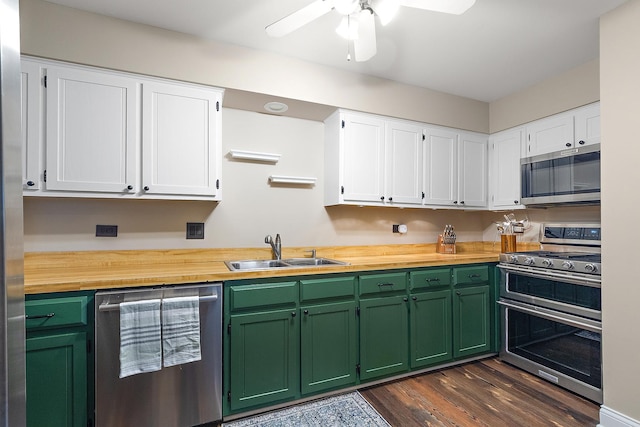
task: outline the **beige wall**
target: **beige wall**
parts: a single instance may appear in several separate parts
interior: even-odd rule
[[[550,78],[530,87],[490,103],[490,133],[497,132],[554,114],[594,102],[600,100],[599,71],[599,60],[594,60],[558,75]]]
[[[488,133],[489,107],[486,103],[391,81],[338,70],[283,56],[231,45],[205,41],[188,35],[80,11],[39,0],[21,0],[21,49],[25,54],[152,75],[277,96],[431,123]]]
[[[635,225],[640,202],[635,189],[640,181],[640,170],[638,163],[640,148],[636,140],[640,111],[640,57],[638,51],[640,36],[640,1],[633,0],[602,17],[600,29],[601,37],[601,123],[603,144],[602,153],[602,189],[603,255],[603,308],[604,406],[633,418],[640,424],[640,400],[638,396],[638,385],[640,381],[640,311],[638,303],[640,299],[640,284],[634,275],[634,266],[638,263],[640,228]]]

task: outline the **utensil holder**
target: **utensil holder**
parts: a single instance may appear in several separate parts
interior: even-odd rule
[[[455,254],[456,252],[456,247],[455,243],[449,244],[444,243],[443,236],[444,235],[439,235],[437,240],[436,249],[437,253],[444,254]]]
[[[502,234],[501,237],[501,252],[503,253],[516,252],[516,235],[514,234]]]

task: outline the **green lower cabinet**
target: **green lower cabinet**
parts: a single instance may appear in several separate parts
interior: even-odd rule
[[[26,341],[27,426],[32,427],[50,426],[63,427],[85,427],[87,423],[87,337],[85,332],[70,332],[30,337]]]
[[[265,312],[235,315],[230,316],[230,407],[232,411],[295,399],[298,395],[299,387],[299,323],[296,309],[285,309]]]
[[[490,351],[491,347],[491,339],[490,335],[491,327],[491,320],[490,289],[488,284],[482,286],[478,286],[454,289],[453,302],[453,354],[455,358],[467,357],[478,354]]]
[[[453,358],[452,349],[451,291],[448,289],[440,291],[412,294],[410,302],[410,359],[411,369],[416,369],[433,365],[439,363],[447,362]]]
[[[333,389],[350,386],[356,384],[357,351],[356,316],[356,305],[354,301],[307,306],[301,307],[301,386],[303,395],[314,394]]]
[[[360,379],[365,380],[392,375],[408,371],[408,298],[404,296],[391,296],[380,298],[360,300]]]

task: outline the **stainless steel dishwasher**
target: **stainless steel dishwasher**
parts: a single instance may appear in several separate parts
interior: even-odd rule
[[[222,284],[200,284],[186,286],[166,286],[155,288],[120,291],[98,292],[95,297],[96,317],[96,427],[122,427],[126,426],[145,427],[187,427],[222,420]],[[126,302],[192,296],[199,296],[200,335],[201,361],[162,368],[158,371],[145,373],[119,378],[120,370],[120,303]]]

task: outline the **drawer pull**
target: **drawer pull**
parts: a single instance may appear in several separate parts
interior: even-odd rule
[[[388,286],[393,287],[394,285],[394,283],[378,283],[377,287],[383,287]]]
[[[426,282],[438,282],[441,280],[438,278],[425,278]]]
[[[52,313],[37,315],[27,315],[26,314],[25,319],[36,319],[47,318],[51,318],[55,316],[55,314],[54,312],[50,312]]]
[[[471,279],[481,278],[481,275],[479,274],[469,274],[468,278],[469,277]]]

